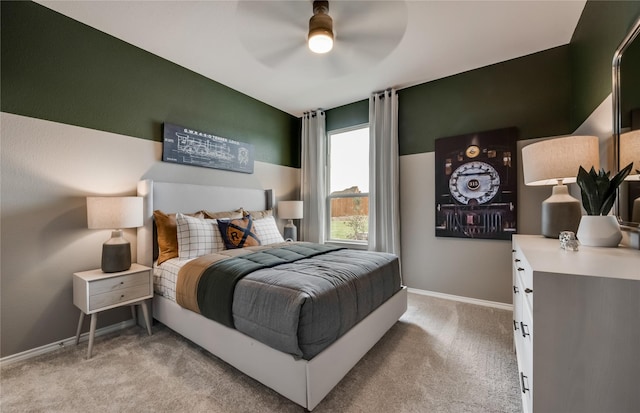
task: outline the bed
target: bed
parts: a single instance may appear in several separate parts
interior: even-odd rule
[[[203,316],[182,306],[160,294],[153,295],[153,318],[202,347],[239,370],[308,410],[313,410],[350,370],[397,321],[407,308],[407,287],[401,286],[394,294],[330,345],[308,360],[273,348],[237,330]],[[205,208],[217,211],[232,211],[241,206],[248,210],[265,210],[273,208],[273,193],[269,190],[236,188],[173,183],[145,180],[138,183],[138,195],[144,198],[144,226],[138,229],[138,263],[154,266],[154,239],[153,210],[161,210],[167,212],[195,211]]]

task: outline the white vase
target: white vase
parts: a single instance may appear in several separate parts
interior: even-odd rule
[[[579,241],[582,245],[596,247],[617,247],[623,237],[616,217],[612,215],[602,216],[583,215],[576,234]]]

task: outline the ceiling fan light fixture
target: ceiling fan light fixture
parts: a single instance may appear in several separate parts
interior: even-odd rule
[[[321,1],[317,0],[313,2],[313,10],[314,14],[309,21],[308,46],[312,52],[320,54],[329,52],[332,48],[334,39],[332,18],[328,14],[329,7],[328,5],[328,1]]]

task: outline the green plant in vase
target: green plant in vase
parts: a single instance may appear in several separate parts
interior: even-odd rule
[[[617,246],[622,237],[616,217],[608,215],[616,199],[618,188],[631,171],[633,164],[630,164],[617,173],[614,177],[610,179],[610,172],[606,172],[602,169],[597,173],[593,167],[588,173],[581,165],[576,180],[581,190],[582,202],[587,215],[582,217],[577,234],[578,239],[584,246],[613,247]]]

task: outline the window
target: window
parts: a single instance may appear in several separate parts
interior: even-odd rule
[[[368,238],[369,172],[369,128],[367,124],[351,128],[328,132],[329,145],[328,170],[327,223],[328,241],[367,244]]]

